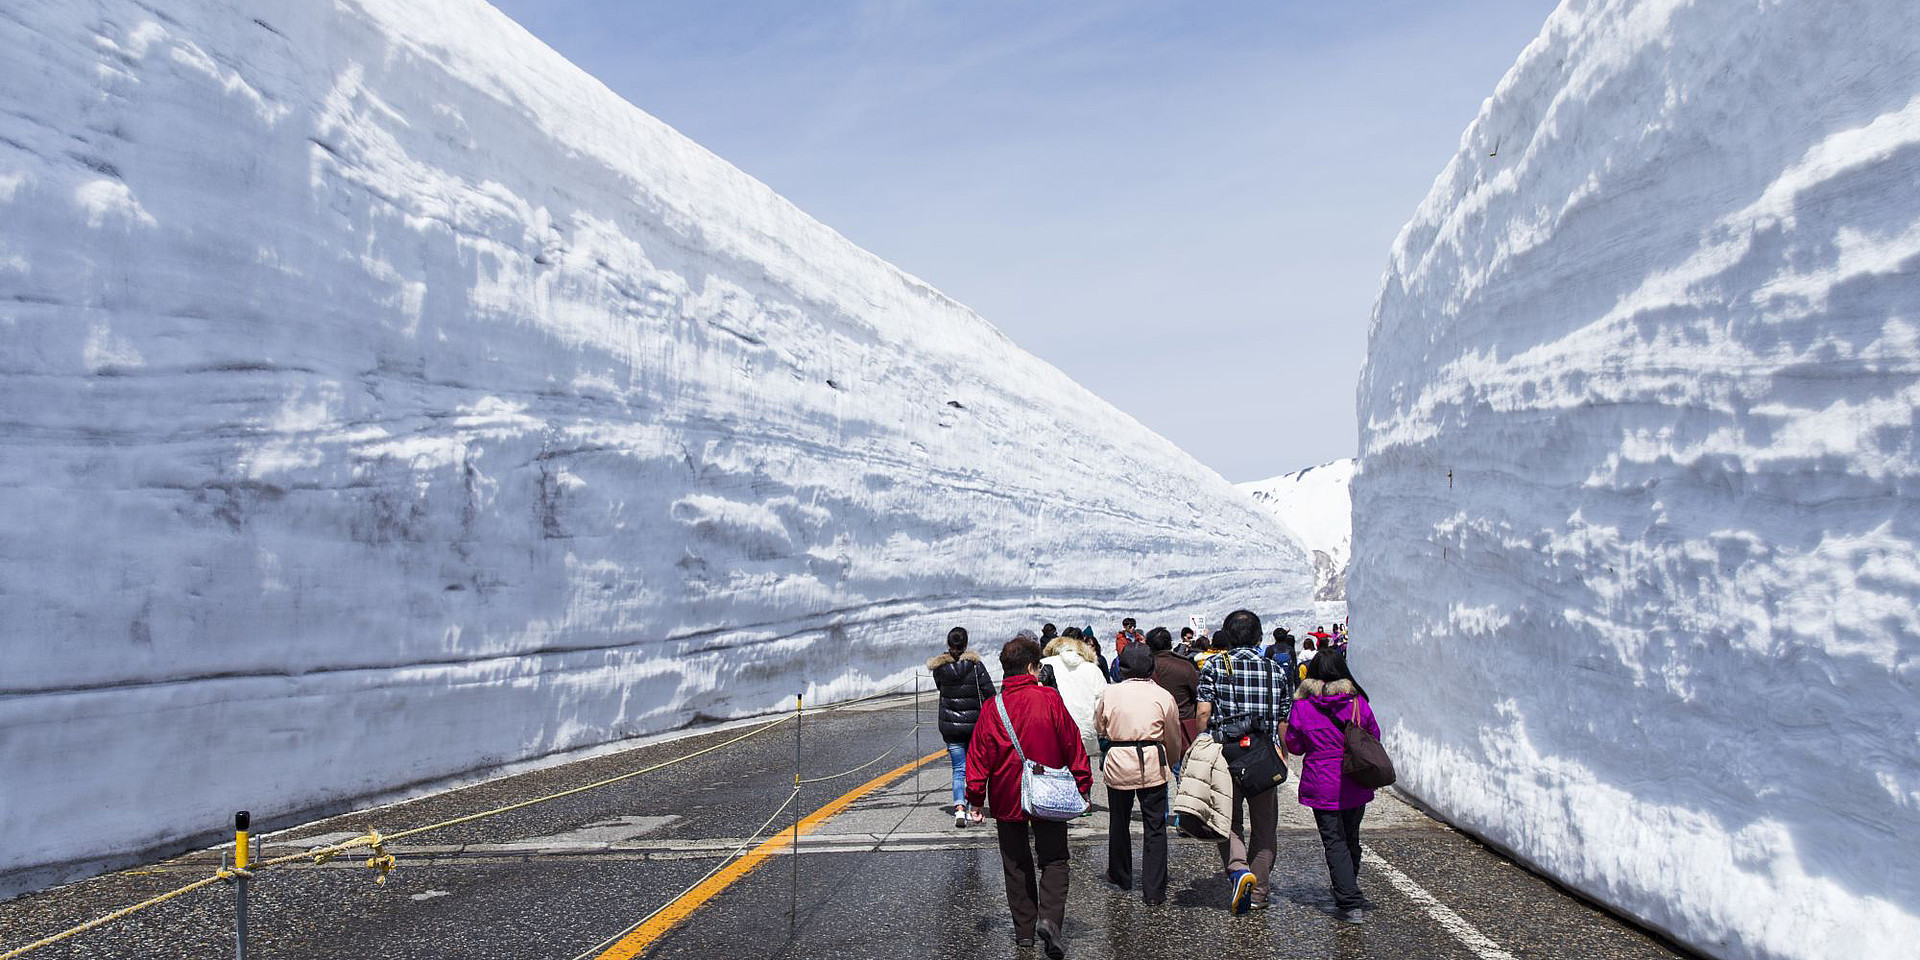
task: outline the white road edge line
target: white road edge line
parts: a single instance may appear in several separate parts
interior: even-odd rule
[[[1483,960],[1518,960],[1514,956],[1463,918],[1410,878],[1377,854],[1363,848],[1362,861],[1378,869],[1396,889],[1420,906],[1434,921]]]

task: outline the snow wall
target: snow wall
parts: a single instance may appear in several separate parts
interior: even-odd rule
[[[1920,398],[1920,5],[1910,1],[1745,3],[1569,2],[1554,13],[1465,133],[1460,149],[1394,247],[1357,396],[1362,429],[1350,605],[1406,789],[1448,817],[1571,885],[1717,957],[1910,957],[1920,937],[1920,477],[1914,418]]]
[[[490,7],[472,0],[48,1],[10,4],[0,19],[0,497],[0,877],[11,891],[219,832],[242,807],[269,821],[511,760],[722,717],[879,692],[908,683],[953,624],[967,624],[987,651],[1022,625],[1218,617],[1240,603],[1273,613],[1309,605],[1311,565],[1275,524],[1215,473],[1013,344],[977,315],[835,234],[744,174],[620,99]]]

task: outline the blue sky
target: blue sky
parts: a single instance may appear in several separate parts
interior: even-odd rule
[[[1073,3],[903,0],[495,0],[501,9],[629,100],[767,184],[846,236],[972,307],[1020,343],[1235,481],[1255,480],[1355,453],[1354,392],[1371,308],[1392,240],[1457,146],[1460,133],[1553,8],[1549,0],[1237,0]]]

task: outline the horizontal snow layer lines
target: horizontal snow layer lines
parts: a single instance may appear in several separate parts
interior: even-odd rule
[[[631,106],[478,0],[241,4],[226,0],[11,3],[0,22],[0,326],[0,587],[8,622],[0,641],[0,767],[12,776],[0,826],[0,890],[16,890],[205,837],[235,809],[314,810],[503,763],[716,718],[758,714],[794,695],[835,700],[885,689],[909,675],[956,623],[988,643],[1044,619],[1109,627],[1125,614],[1177,624],[1244,606],[1288,616],[1311,604],[1310,562],[1274,523],[1207,468],[1009,341],[968,309],[853,245],[741,172]],[[96,812],[85,831],[61,828],[80,797]]]
[[[1749,5],[1647,0],[1564,4],[1496,90],[1395,247],[1376,311],[1359,394],[1362,441],[1350,590],[1355,632],[1374,643],[1369,676],[1407,789],[1454,820],[1563,881],[1718,957],[1904,956],[1920,938],[1920,564],[1920,469],[1913,412],[1920,400],[1920,81],[1920,7],[1900,0]]]

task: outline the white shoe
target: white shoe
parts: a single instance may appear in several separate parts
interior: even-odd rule
[[[971,821],[964,805],[956,805],[955,810],[955,828],[963,828],[969,826]]]

